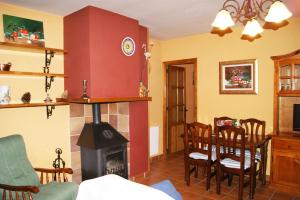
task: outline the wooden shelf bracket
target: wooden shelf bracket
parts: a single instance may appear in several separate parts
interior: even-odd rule
[[[55,106],[53,105],[47,105],[46,108],[47,115],[47,119],[51,118],[49,117],[52,116],[53,111],[55,108]]]

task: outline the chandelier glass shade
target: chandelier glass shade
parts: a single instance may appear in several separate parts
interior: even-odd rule
[[[263,31],[263,28],[267,29],[271,29],[275,30],[288,24],[287,19],[291,17],[292,13],[288,10],[284,3],[279,0],[244,0],[241,6],[237,0],[226,0],[223,5],[223,8],[219,11],[214,20],[212,24],[213,29],[212,29],[211,33],[218,34],[220,37],[228,33],[232,32],[231,27],[235,25],[235,23],[242,23],[245,27],[242,33],[241,39],[252,41],[255,39],[260,38]],[[258,20],[265,22],[262,28]]]

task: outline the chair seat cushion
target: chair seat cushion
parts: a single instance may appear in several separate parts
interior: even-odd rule
[[[208,155],[197,152],[193,152],[189,154],[189,157],[195,159],[209,160],[208,159]],[[216,152],[214,151],[212,151],[211,160],[214,161],[216,160]]]
[[[259,161],[261,161],[261,154],[258,150],[255,155],[255,159]],[[245,156],[251,158],[251,154],[250,150],[245,150]],[[240,149],[236,149],[236,155],[238,155],[239,157],[240,153]]]
[[[43,185],[42,184],[39,188],[39,193],[35,194],[33,194],[33,199],[36,200],[76,200],[77,193],[78,189],[78,185],[74,183],[70,182],[56,183],[58,182],[50,182],[50,183]]]
[[[176,200],[182,200],[182,196],[181,195],[175,188],[172,183],[168,180],[163,180],[165,181],[162,181],[153,185],[150,186],[156,189],[160,190],[164,192]]]
[[[240,167],[240,162],[229,158],[226,158],[220,161],[220,163],[226,167],[230,168],[234,168],[239,169]],[[250,168],[251,159],[249,157],[245,157],[245,164],[244,169]]]

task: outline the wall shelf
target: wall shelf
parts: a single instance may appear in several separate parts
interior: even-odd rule
[[[45,76],[48,77],[55,77],[66,78],[67,76],[63,74],[49,73],[45,73],[33,72],[29,72],[13,71],[0,71],[0,75],[4,75],[19,76],[30,76],[45,77]]]
[[[78,98],[72,99],[63,99],[57,98],[57,101],[66,101],[70,103],[80,103],[85,104],[102,103],[111,103],[124,102],[128,102],[145,101],[151,101],[152,99],[152,97],[113,97],[109,98],[99,98],[83,99]]]
[[[62,54],[68,53],[62,49],[43,47],[29,45],[25,44],[21,44],[5,42],[0,42],[0,47],[1,49],[10,50],[22,51],[37,52],[41,52],[45,54],[45,65],[43,68],[43,73],[33,72],[11,71],[0,71],[0,75],[13,76],[26,76],[45,77],[45,91],[46,93],[50,90],[52,82],[54,81],[54,77],[66,78],[64,77],[67,77],[63,74],[49,73],[51,61],[55,54]],[[40,103],[30,103],[26,104],[20,103],[4,105],[0,105],[0,109],[5,108],[13,108],[32,107],[36,107],[45,106],[46,108],[47,120],[51,115],[52,117],[52,112],[55,108],[55,106],[68,105],[68,102],[60,102],[46,103],[42,102]]]
[[[0,46],[2,47],[9,48],[18,48],[26,50],[26,49],[31,51],[34,50],[42,52],[49,51],[63,54],[68,53],[62,49],[53,48],[43,47],[33,46],[24,44],[20,44],[4,42],[0,42]]]
[[[0,105],[0,109],[9,108],[16,108],[33,107],[41,107],[45,106],[46,108],[46,114],[48,120],[50,116],[52,116],[53,111],[55,108],[55,106],[59,106],[68,105],[70,104],[67,102],[52,102],[50,103],[19,103],[3,105]]]
[[[7,108],[13,108],[30,107],[34,107],[51,106],[58,106],[67,105],[70,103],[66,102],[57,102],[47,103],[42,102],[38,103],[19,103],[3,105],[0,105],[0,109]]]

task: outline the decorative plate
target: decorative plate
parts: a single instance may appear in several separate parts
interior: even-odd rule
[[[125,37],[122,42],[121,45],[122,52],[127,56],[132,56],[134,54],[135,50],[135,44],[133,39],[129,37]]]

